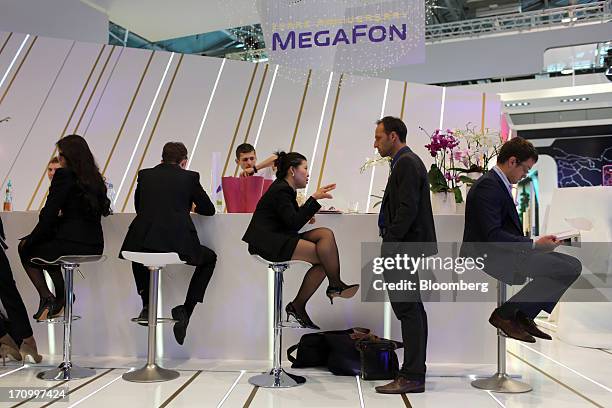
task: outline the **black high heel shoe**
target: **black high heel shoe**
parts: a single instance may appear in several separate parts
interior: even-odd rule
[[[49,319],[56,315],[61,311],[63,307],[61,303],[58,303],[55,297],[49,297],[47,298],[41,298],[38,311],[33,315],[33,318],[40,322],[40,321],[44,321]]]
[[[291,302],[286,306],[285,310],[287,314],[287,322],[289,322],[289,317],[291,316],[300,324],[302,328],[314,329],[315,330],[320,330],[320,327],[313,323],[305,311],[303,314],[299,314]]]
[[[359,284],[355,284],[351,285],[345,285],[342,287],[336,287],[328,286],[326,293],[327,296],[330,300],[331,304],[333,304],[333,298],[338,297],[347,298],[345,299],[352,298],[356,294],[360,286]]]

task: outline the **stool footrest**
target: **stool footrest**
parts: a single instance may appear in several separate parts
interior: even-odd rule
[[[169,317],[161,317],[157,318],[157,324],[160,324],[175,323],[179,321]],[[130,321],[141,325],[148,325],[148,319],[140,319],[137,317],[130,319]]]
[[[44,320],[37,320],[38,323],[55,324],[64,324],[65,322],[64,317],[62,316],[58,316],[58,317],[46,319]],[[72,321],[80,320],[83,317],[74,315],[72,317]]]

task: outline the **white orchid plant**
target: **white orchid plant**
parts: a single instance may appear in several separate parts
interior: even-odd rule
[[[362,174],[368,170],[368,169],[373,168],[377,166],[381,166],[386,165],[391,172],[390,164],[391,162],[391,157],[387,156],[388,157],[381,157],[377,151],[373,158],[366,157],[365,163],[360,167],[360,173]],[[374,208],[381,204],[383,196],[379,195],[371,194],[370,196],[380,200],[373,204],[372,208]],[[384,190],[382,190],[382,194],[384,195]]]

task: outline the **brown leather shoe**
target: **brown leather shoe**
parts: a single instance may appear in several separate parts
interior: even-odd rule
[[[416,393],[423,393],[425,390],[425,381],[411,380],[407,379],[399,375],[395,380],[390,383],[383,386],[379,386],[375,387],[376,393],[387,394],[393,394]]]
[[[518,340],[530,343],[535,343],[535,338],[530,334],[520,325],[516,319],[503,319],[496,308],[491,315],[489,319],[489,323],[495,327],[499,329],[508,337]]]
[[[517,321],[525,331],[535,337],[547,340],[552,340],[552,337],[538,328],[534,321],[521,312],[517,313]]]

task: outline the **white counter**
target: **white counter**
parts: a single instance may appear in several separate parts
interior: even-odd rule
[[[218,255],[217,266],[202,304],[197,306],[191,319],[184,347],[174,341],[170,325],[159,332],[165,357],[177,359],[185,358],[246,359],[262,360],[270,357],[269,309],[272,297],[272,288],[269,284],[267,270],[250,256],[241,238],[250,220],[251,214],[220,214],[213,217],[193,216],[202,244],[211,247]],[[118,214],[104,219],[105,252],[108,258],[103,264],[86,265],[81,268],[86,280],[75,274],[75,314],[84,317],[73,325],[73,354],[79,355],[143,357],[146,353],[146,329],[129,321],[140,312],[141,302],[137,295],[129,262],[117,259],[118,252],[134,214]],[[428,362],[437,363],[495,363],[495,331],[486,321],[495,305],[483,303],[427,303],[426,307],[429,321]],[[356,214],[352,215],[318,215],[316,224],[307,228],[325,226],[334,230],[340,251],[342,279],[348,283],[360,283],[360,243],[379,241],[377,234],[377,214]],[[340,299],[332,306],[325,295],[326,281],[308,304],[310,317],[324,330],[341,329],[357,326],[371,328],[378,336],[384,333],[384,303],[362,303],[358,295],[351,300]],[[19,262],[16,239],[29,233],[37,222],[37,213],[14,212],[1,214],[10,247],[8,254],[16,281],[31,316],[38,308],[38,295]],[[172,307],[182,302],[194,267],[174,266],[163,271],[161,281],[161,303],[164,316],[168,316]],[[60,354],[62,341],[61,325],[49,330],[47,324],[32,322],[41,353]],[[460,242],[463,232],[463,216],[435,216],[438,242]],[[295,295],[305,270],[293,268],[285,276],[284,305]],[[293,344],[307,331],[286,329],[283,337],[284,349]],[[391,314],[389,331],[394,339],[401,340],[399,321]]]

